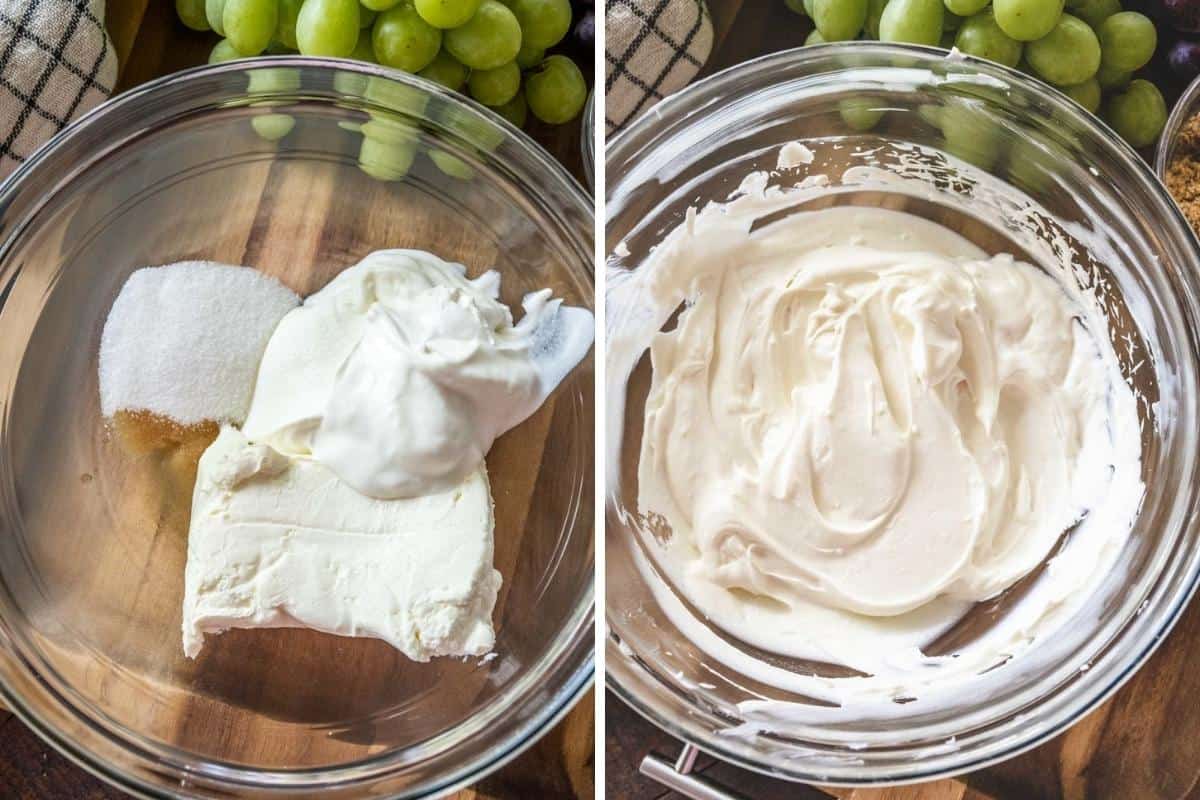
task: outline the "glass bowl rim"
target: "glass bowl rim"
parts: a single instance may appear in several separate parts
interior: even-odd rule
[[[146,797],[158,797],[164,788],[147,775],[162,779],[164,771],[177,782],[188,781],[199,788],[228,792],[289,792],[319,789],[338,791],[395,778],[394,763],[401,749],[329,767],[294,769],[262,769],[213,761],[156,742],[149,748],[135,730],[100,723],[61,696],[14,646],[14,634],[7,621],[0,617],[0,664],[35,689],[56,714],[85,730],[85,735],[67,735],[56,722],[40,716],[0,672],[0,697],[11,712],[56,751],[91,774],[127,792]],[[203,78],[281,68],[351,72],[413,86],[452,104],[461,106],[507,133],[524,159],[577,205],[577,209],[594,218],[594,206],[576,179],[529,135],[483,105],[424,78],[378,65],[343,59],[292,55],[261,57],[201,65],[161,76],[116,95],[72,121],[43,144],[0,183],[0,215],[6,214],[32,177],[52,163],[62,148],[93,128],[108,123],[119,129],[145,124],[147,120],[125,120],[121,114],[156,95]],[[520,696],[502,710],[523,707],[532,712],[503,739],[432,780],[404,786],[396,798],[448,792],[474,782],[510,762],[556,724],[578,703],[595,681],[595,585],[593,577],[561,632],[570,632],[539,659],[524,681]],[[73,173],[62,183],[37,192],[37,200],[20,209],[20,220],[0,238],[0,267],[7,259],[11,249],[43,207],[47,197],[71,184]],[[557,671],[564,675],[562,684],[548,700],[536,692],[538,678]],[[294,89],[228,95],[227,100],[294,95]],[[127,760],[118,765],[102,757],[98,749],[114,749]],[[590,257],[580,264],[594,288],[595,267]],[[106,141],[103,152],[125,145],[123,138]],[[208,97],[201,108],[211,109],[214,100]],[[161,111],[168,120],[179,109]],[[584,243],[580,250],[590,256],[592,249]],[[433,755],[445,759],[452,749]]]
[[[956,775],[1003,761],[1030,750],[1059,734],[1087,715],[1126,683],[1163,642],[1200,587],[1200,548],[1179,558],[1179,586],[1159,598],[1158,626],[1143,633],[1145,639],[1135,651],[1114,657],[1107,683],[1089,682],[1092,672],[1040,701],[1056,700],[1049,714],[1040,713],[1047,705],[1041,701],[1029,715],[1019,711],[992,724],[1007,727],[1001,742],[994,736],[978,752],[957,750],[924,757],[903,770],[893,763],[819,768],[795,765],[800,759],[772,763],[726,745],[723,739],[662,708],[672,702],[697,712],[696,703],[678,697],[657,703],[642,698],[647,685],[662,685],[662,678],[622,641],[606,611],[605,622],[605,686],[642,717],[671,735],[723,761],[775,778],[845,787],[911,784]],[[920,63],[901,66],[847,64],[798,77],[789,73],[789,80],[803,80],[844,70],[868,68],[875,72],[918,68],[932,70],[938,62],[952,60],[1039,94],[1054,110],[1086,128],[1111,148],[1111,154],[1161,201],[1168,217],[1163,222],[1164,233],[1173,235],[1192,254],[1192,271],[1182,270],[1179,279],[1193,288],[1192,297],[1177,298],[1185,321],[1195,322],[1200,310],[1196,300],[1200,243],[1151,167],[1115,132],[1058,90],[1012,68],[964,54],[950,56],[946,50],[927,46],[856,41],[802,46],[767,54],[726,68],[693,83],[656,104],[654,113],[642,114],[614,137],[605,150],[606,164],[644,158],[664,142],[663,126],[670,126],[670,137],[695,124],[699,114],[685,114],[693,102],[703,109],[722,96],[766,89],[781,82],[771,76],[809,62],[819,62],[851,50],[880,58],[920,59]],[[620,181],[607,179],[605,189],[607,200]],[[1188,94],[1200,95],[1200,77],[1189,88]],[[611,497],[607,487],[604,498],[606,521]],[[1184,522],[1181,532],[1200,523],[1193,515],[1192,522]],[[1191,505],[1194,511],[1200,500],[1194,490]],[[611,217],[613,206],[606,205],[606,225]],[[1099,652],[1108,653],[1109,642]]]
[[[1159,179],[1165,181],[1168,162],[1179,132],[1188,118],[1200,112],[1196,105],[1200,102],[1200,75],[1190,82],[1173,107],[1159,137],[1155,150],[1154,172]]]
[[[596,107],[595,103],[596,91],[593,87],[589,92],[588,98],[585,104],[581,126],[581,146],[583,165],[587,186],[594,189],[596,182],[596,134],[597,128],[595,123]]]

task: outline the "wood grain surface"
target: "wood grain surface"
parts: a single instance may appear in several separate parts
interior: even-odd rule
[[[473,787],[455,794],[456,798],[591,797],[594,793],[593,747],[595,715],[591,691],[564,720],[516,760]],[[189,31],[176,21],[171,0],[108,0],[107,23],[122,65],[119,92],[169,72],[204,63],[215,40],[212,36]],[[41,799],[119,798],[124,794],[93,778],[48,747],[12,715],[0,707],[0,798]],[[263,242],[288,243],[294,256],[321,237],[319,225],[311,229],[312,238],[305,238],[305,216],[289,219],[282,230],[273,230],[270,216],[259,222],[253,209],[248,209],[247,236],[243,243],[245,263],[263,259]],[[530,133],[578,177],[582,174],[579,146],[579,122],[565,126],[533,127]],[[517,531],[524,526],[523,518],[501,519],[503,505],[516,510],[528,504],[519,500],[536,492],[559,491],[554,482],[504,481],[493,481],[493,492],[509,497],[507,502],[497,501],[498,524]],[[509,579],[519,567],[514,540],[509,547],[498,540],[496,560],[510,588],[515,582]],[[528,423],[545,435],[550,435],[557,416],[551,404]],[[535,463],[540,460],[540,452],[496,452],[497,458]],[[271,248],[280,266],[292,259],[278,247]],[[319,198],[311,198],[307,209],[318,216],[322,208]],[[526,446],[500,441],[496,450]],[[498,603],[498,615],[507,599],[503,593]],[[275,186],[275,192],[286,191],[286,187]]]
[[[1113,697],[1060,736],[1021,756],[959,778],[887,789],[846,789],[812,787],[775,780],[700,756],[696,770],[745,796],[767,800],[807,800],[832,797],[851,800],[1200,800],[1200,671],[1194,667],[1200,657],[1200,601],[1194,602],[1150,661]],[[781,0],[708,0],[714,23],[717,44],[701,75],[708,75],[758,56],[801,45],[812,23],[788,11]],[[637,767],[645,753],[654,752],[675,759],[681,744],[654,727],[610,694],[605,700],[607,797],[682,800],[680,795],[666,790],[638,773]],[[1147,70],[1170,100],[1181,89],[1167,74],[1161,52]],[[1139,0],[1122,3],[1127,8],[1138,8]]]
[[[698,762],[700,771],[760,800],[833,796],[858,800],[1083,800],[1195,800],[1200,797],[1200,709],[1200,673],[1193,667],[1200,659],[1200,602],[1193,602],[1170,635],[1145,666],[1114,696],[1066,732],[1023,755],[959,778],[893,789],[821,790],[769,779],[705,758]],[[678,798],[637,773],[636,766],[648,751],[674,757],[681,746],[610,695],[606,701],[606,782],[609,798]]]

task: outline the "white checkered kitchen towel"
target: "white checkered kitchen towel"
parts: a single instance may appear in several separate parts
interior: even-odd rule
[[[68,122],[106,99],[112,92],[117,76],[116,55],[103,23],[105,8],[104,0],[0,0],[0,178],[5,177]]]
[[[713,43],[713,25],[704,0],[607,0],[605,24],[606,73],[606,130],[611,135],[663,98],[687,85],[700,70],[710,54]]]

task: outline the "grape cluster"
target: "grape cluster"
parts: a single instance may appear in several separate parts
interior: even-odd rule
[[[1151,19],[1139,12],[1122,10],[1121,0],[1065,0],[1047,0],[785,0],[790,9],[811,18],[815,26],[805,44],[864,38],[951,48],[1020,69],[1060,89],[1086,109],[1101,116],[1135,148],[1152,145],[1166,123],[1167,109],[1163,96],[1154,85],[1133,75],[1151,60],[1157,45],[1157,31]]]
[[[1172,76],[1183,83],[1189,82],[1200,76],[1200,0],[1149,0],[1151,12],[1161,24],[1160,29],[1169,39],[1166,62]]]
[[[209,63],[260,55],[289,53],[344,58],[376,63],[419,75],[455,91],[465,92],[521,128],[530,114],[546,123],[563,124],[577,117],[585,105],[588,89],[584,74],[569,56],[547,53],[571,33],[574,14],[570,0],[256,0],[175,0],[178,16],[187,27],[200,31],[212,30],[223,37],[213,48]],[[574,36],[595,36],[584,24],[592,19],[589,2]]]

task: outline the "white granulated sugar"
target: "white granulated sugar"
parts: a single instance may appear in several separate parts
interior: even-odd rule
[[[142,410],[161,414],[185,425],[208,420],[241,424],[248,410],[260,361],[269,338],[281,318],[300,303],[299,296],[273,278],[251,268],[204,262],[182,262],[165,266],[139,269],[129,277],[109,312],[102,335],[99,359],[99,379],[102,413],[108,417],[120,410]]]

